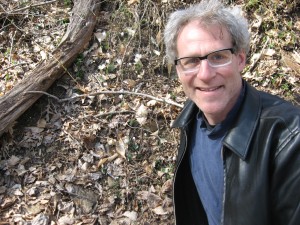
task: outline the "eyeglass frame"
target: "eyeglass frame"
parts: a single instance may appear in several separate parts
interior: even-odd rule
[[[198,56],[184,57],[176,59],[174,61],[175,66],[179,65],[181,65],[177,63],[182,59],[191,58],[196,58],[200,60],[200,62],[206,59],[207,60],[209,55],[222,51],[228,50],[233,54],[235,53],[234,48],[225,48],[227,49],[222,49],[215,51],[211,52],[208,54],[204,56]],[[231,61],[222,65],[214,66],[213,67],[210,63],[209,65],[214,68],[220,67],[230,64],[232,62],[232,58]],[[183,73],[185,72],[189,72],[187,71],[182,71]],[[196,66],[195,68],[197,68]]]

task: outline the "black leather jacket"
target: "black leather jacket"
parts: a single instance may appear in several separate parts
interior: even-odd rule
[[[246,86],[245,98],[235,121],[224,139],[222,152],[224,172],[224,189],[222,219],[220,224],[225,225],[300,225],[300,109],[277,97],[263,92],[259,92],[245,82]],[[182,131],[174,179],[174,211],[177,225],[208,225],[207,218],[194,184],[190,169],[188,149],[190,132],[192,131],[193,122],[198,109],[193,102],[188,101],[179,117],[175,121],[172,127],[180,127]]]

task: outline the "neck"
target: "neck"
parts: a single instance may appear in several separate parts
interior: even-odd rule
[[[224,120],[226,119],[227,114],[222,116],[219,116],[219,117],[215,115],[205,114],[204,115],[206,121],[207,121],[210,126],[214,126],[220,123]]]

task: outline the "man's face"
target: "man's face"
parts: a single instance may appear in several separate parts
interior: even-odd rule
[[[194,75],[186,75],[180,72],[179,65],[176,68],[185,93],[201,110],[210,124],[214,125],[224,120],[234,105],[240,93],[242,85],[242,81],[240,73],[244,68],[246,59],[245,53],[240,52],[232,55],[232,62],[227,65],[215,68],[210,66],[206,60],[202,60],[198,73]],[[177,46],[178,58],[197,56],[204,56],[212,52],[223,49],[232,48],[232,43],[230,35],[225,28],[215,25],[208,27],[204,27],[197,21],[192,21],[180,30],[177,40]]]

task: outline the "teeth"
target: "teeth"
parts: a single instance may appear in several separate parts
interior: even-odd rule
[[[214,88],[206,88],[208,89],[204,88],[200,88],[201,91],[214,91],[218,89],[220,87],[216,87]]]

